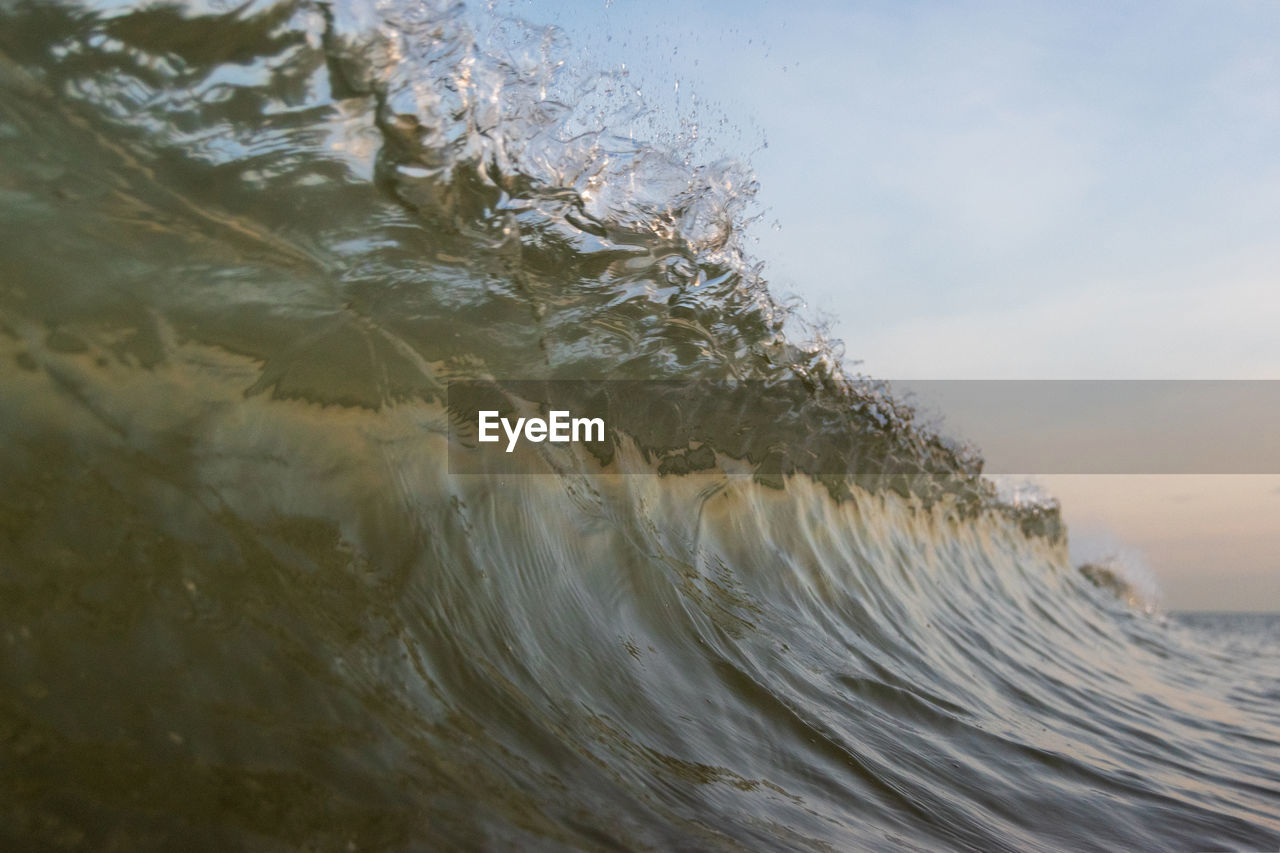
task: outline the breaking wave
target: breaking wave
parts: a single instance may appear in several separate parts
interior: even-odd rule
[[[0,681],[0,835],[14,847],[165,849],[707,848],[992,850],[1273,848],[1280,845],[1280,668],[1259,647],[1222,644],[1127,605],[1103,567],[1072,568],[1056,506],[999,500],[975,452],[924,429],[883,383],[847,375],[827,343],[803,343],[741,244],[755,186],[746,166],[695,158],[692,138],[645,138],[652,124],[622,75],[572,67],[558,31],[454,4],[393,2],[369,5],[289,2],[235,6],[0,5],[0,438]],[[764,470],[720,428],[702,476],[663,473],[639,434],[623,435],[607,461],[574,451],[520,453],[516,464],[537,477],[449,474],[448,383],[475,379],[745,380],[799,394],[780,416],[744,410],[736,429],[778,432],[789,411],[818,412],[835,426],[769,444],[794,462]],[[842,436],[898,477],[861,480],[808,472],[795,450]]]

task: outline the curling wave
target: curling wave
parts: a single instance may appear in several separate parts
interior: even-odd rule
[[[1055,506],[1001,502],[980,477],[980,458],[919,426],[882,384],[845,375],[828,345],[799,343],[740,241],[755,185],[747,168],[729,161],[699,165],[677,141],[639,143],[619,128],[644,119],[619,77],[567,68],[556,31],[443,3],[278,3],[233,8],[7,3],[0,7],[0,439],[0,644],[1,836],[14,847],[201,849],[665,848],[1058,850],[1280,847],[1280,672],[1272,656],[1214,644],[1125,604],[1071,564]],[[542,449],[517,454],[524,476],[449,474],[446,387],[452,380],[569,379],[751,381],[780,389],[784,415],[744,412],[739,430],[759,429],[794,460],[840,439],[906,477],[905,488],[815,474],[798,461],[764,472],[717,426],[711,474],[664,474],[639,428],[623,433],[611,458]],[[816,411],[825,427],[787,442],[785,414]]]

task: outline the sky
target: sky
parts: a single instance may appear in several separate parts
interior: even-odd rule
[[[512,0],[513,12],[563,29],[584,63],[627,69],[634,84],[663,115],[697,121],[708,149],[749,160],[759,179],[762,216],[752,234],[774,291],[803,298],[806,316],[823,319],[859,371],[881,378],[951,379],[1280,378],[1280,51],[1280,3],[1227,1],[1162,3],[672,2],[668,0],[590,0],[570,6],[541,0]],[[1280,526],[1280,482],[1241,479],[1236,494],[1219,479],[1079,477],[1046,485],[1060,497],[1082,550],[1111,547],[1150,567],[1172,609],[1280,609]]]

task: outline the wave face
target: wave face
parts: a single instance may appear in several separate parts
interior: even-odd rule
[[[1004,506],[983,489],[973,457],[919,430],[881,388],[844,379],[829,348],[789,340],[786,316],[739,245],[754,186],[748,169],[729,162],[695,165],[678,142],[642,144],[622,129],[645,121],[618,77],[568,69],[558,33],[448,5],[393,2],[370,7],[299,3],[140,9],[25,3],[0,5],[0,600],[0,836],[10,848],[211,849],[667,848],[1003,850],[1277,848],[1280,843],[1280,671],[1272,643],[1226,642],[1129,607],[1071,567],[1053,508]],[[890,446],[950,468],[953,486],[936,493],[826,484],[804,475],[614,476],[653,468],[642,449],[625,444],[602,471],[584,454],[520,456],[532,477],[450,476],[444,389],[451,379],[794,379],[875,419]]]

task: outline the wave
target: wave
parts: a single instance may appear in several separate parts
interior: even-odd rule
[[[864,849],[1261,848],[1280,845],[1280,722],[1274,661],[1215,646],[1121,601],[1071,565],[1055,505],[1002,501],[984,481],[977,453],[926,430],[885,384],[844,373],[837,349],[795,340],[796,326],[742,246],[755,182],[743,164],[696,161],[688,140],[636,140],[647,116],[619,75],[572,68],[558,32],[448,3],[280,3],[235,7],[6,4],[0,12],[0,226],[6,275],[0,287],[2,661],[0,835],[16,847],[415,849],[440,847]],[[516,453],[525,476],[450,474],[447,385],[472,379],[756,382],[788,404],[739,422],[796,458],[852,433],[856,449],[918,474],[904,489],[816,474],[797,463],[766,476],[731,451],[732,423],[711,429],[717,462],[703,477],[664,475],[643,434],[644,398],[609,460],[576,451]],[[800,436],[787,418],[801,411],[826,424]]]

